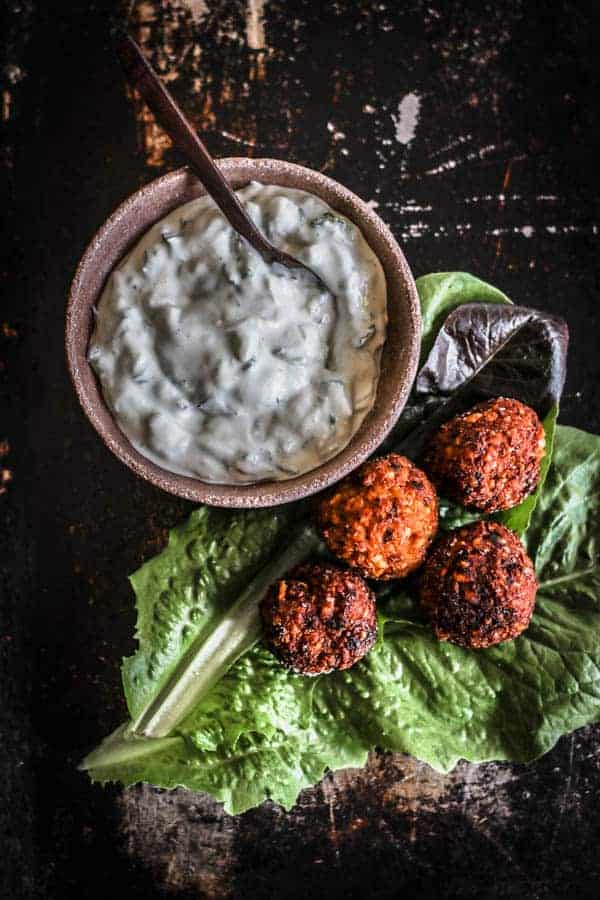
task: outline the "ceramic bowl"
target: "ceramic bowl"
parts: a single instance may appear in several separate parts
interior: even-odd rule
[[[114,420],[103,398],[98,381],[87,360],[88,343],[93,326],[92,308],[99,300],[108,276],[122,258],[150,227],[176,207],[204,194],[204,189],[196,177],[185,167],[171,172],[143,187],[126,200],[103,225],[92,240],[80,263],[71,286],[66,323],[66,349],[71,378],[85,414],[109,449],[137,475],[170,493],[195,501],[218,506],[239,507],[271,506],[298,499],[322,490],[354,469],[377,449],[398,418],[404,406],[415,375],[420,345],[420,307],[414,280],[406,260],[394,237],[371,207],[338,183],[322,174],[288,162],[270,159],[228,158],[217,163],[224,175],[234,188],[241,188],[251,180],[301,189],[314,194],[355,223],[382,264],[387,282],[389,328],[382,353],[381,372],[374,406],[349,444],[334,457],[310,472],[284,481],[264,481],[248,485],[218,485],[172,473],[150,461],[133,448]]]

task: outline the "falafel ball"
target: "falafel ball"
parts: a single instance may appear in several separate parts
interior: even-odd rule
[[[525,551],[517,535],[499,523],[482,521],[459,528],[445,535],[434,547],[425,564],[420,581],[420,602],[429,618],[437,638],[441,641],[448,641],[467,648],[484,648],[515,638],[527,628],[534,610],[537,583],[533,563]]]
[[[420,566],[438,528],[438,501],[436,491],[424,473],[405,457],[392,453],[387,456],[369,461],[329,492],[319,504],[318,517],[321,534],[329,550],[366,577],[384,580],[403,578]]]
[[[377,627],[375,595],[359,575],[332,565],[303,563],[297,566],[271,586],[261,604],[261,615],[266,643],[283,664],[299,674],[314,675],[351,667],[367,653],[376,641]]]
[[[489,513],[514,507],[536,488],[540,477],[540,466],[545,450],[545,438],[543,426],[533,408],[513,399],[498,398],[475,405],[472,409],[442,425],[428,448],[423,461],[424,468],[441,494],[465,506]]]

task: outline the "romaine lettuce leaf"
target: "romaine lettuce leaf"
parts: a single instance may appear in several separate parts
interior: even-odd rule
[[[430,351],[436,336],[442,324],[451,311],[464,304],[477,302],[488,303],[511,303],[510,299],[500,290],[472,275],[464,272],[436,272],[419,277],[416,281],[421,306],[422,328],[421,362],[424,362]]]
[[[407,597],[382,600],[382,612],[390,616],[384,627],[384,637],[364,660],[350,670],[310,679],[287,672],[260,645],[243,656],[166,742],[138,739],[111,761],[111,745],[97,749],[84,763],[94,780],[117,780],[129,784],[144,780],[161,787],[182,786],[210,792],[236,814],[268,797],[289,808],[300,789],[315,782],[327,768],[361,764],[372,747],[407,752],[446,772],[460,759],[529,761],[550,750],[560,735],[600,719],[600,568],[598,557],[600,494],[600,438],[573,429],[557,428],[555,456],[526,537],[541,583],[531,627],[517,640],[487,650],[471,651],[437,641],[421,618],[416,602]]]
[[[193,642],[212,630],[223,611],[227,609],[272,553],[288,522],[289,512],[284,508],[275,511],[253,510],[234,512],[206,507],[201,507],[193,512],[187,521],[171,531],[167,548],[143,565],[130,579],[136,595],[137,621],[135,636],[139,644],[136,653],[122,662],[123,685],[129,713],[135,721],[156,696]]]

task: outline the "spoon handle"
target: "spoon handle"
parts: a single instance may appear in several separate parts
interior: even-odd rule
[[[137,89],[142,97],[197,175],[207,191],[234,229],[254,247],[268,263],[278,259],[279,253],[256,227],[245,211],[238,198],[219,170],[202,141],[144,56],[139,46],[128,34],[119,33],[116,40],[116,50],[128,82]]]

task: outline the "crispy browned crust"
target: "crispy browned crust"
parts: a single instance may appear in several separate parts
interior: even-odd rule
[[[318,517],[321,534],[330,551],[366,577],[385,580],[405,577],[422,563],[438,526],[438,502],[435,490],[424,473],[405,457],[394,453],[368,462],[329,492],[319,504]]]
[[[540,464],[545,450],[545,437],[541,422],[533,409],[514,399],[498,398],[477,405],[467,412],[454,418],[442,426],[427,449],[423,462],[425,470],[442,495],[466,506],[490,513],[515,506],[536,488],[540,477]]]
[[[451,642],[469,648],[484,648],[516,637],[527,628],[534,610],[537,582],[533,565],[517,536],[504,526],[494,522],[477,522],[449,533],[437,542],[427,560],[420,577],[420,601],[439,640]]]
[[[369,651],[375,642],[377,635],[375,595],[359,575],[332,565],[301,564],[271,586],[260,606],[265,640],[276,656],[293,671],[307,675],[314,675],[351,667]]]

